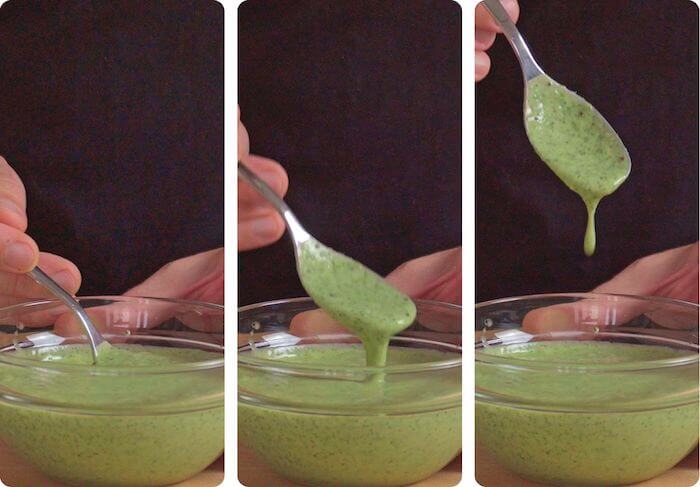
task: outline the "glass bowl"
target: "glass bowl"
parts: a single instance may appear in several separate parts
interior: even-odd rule
[[[476,306],[476,441],[501,464],[521,477],[550,484],[572,486],[582,485],[601,486],[628,484],[652,478],[671,468],[696,447],[698,440],[698,305],[669,299],[597,294],[559,294],[510,298],[482,303]]]
[[[182,481],[204,469],[222,454],[224,441],[224,414],[223,307],[211,304],[161,299],[122,297],[86,297],[78,300],[112,345],[107,349],[100,347],[99,366],[92,366],[90,350],[73,316],[63,304],[52,300],[33,301],[0,309],[0,439],[22,458],[47,476],[68,484],[82,486],[160,486]]]
[[[430,476],[448,464],[461,450],[461,307],[435,302],[417,301],[417,322],[391,340],[389,362],[386,367],[365,367],[363,351],[356,338],[348,333],[296,336],[289,329],[294,316],[317,308],[310,299],[300,298],[246,306],[239,310],[238,387],[238,422],[239,440],[273,471],[294,481],[313,486],[395,486],[409,484]],[[324,360],[312,361],[310,357],[324,355],[329,349],[336,364],[341,354],[348,353],[358,361],[334,365]]]

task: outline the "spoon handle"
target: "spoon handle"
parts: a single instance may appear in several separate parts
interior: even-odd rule
[[[525,82],[545,73],[544,72],[533,57],[523,37],[518,30],[501,4],[499,0],[483,0],[482,3],[494,20],[501,28],[505,37],[509,42],[519,61],[523,74]]]
[[[76,314],[84,329],[90,342],[93,359],[93,363],[97,364],[98,346],[105,341],[104,337],[97,331],[89,317],[78,301],[60,286],[37,266],[32,270],[28,272],[29,276],[33,278],[38,283],[46,288]]]
[[[302,226],[294,214],[285,202],[261,179],[257,176],[240,161],[238,161],[238,175],[260,193],[279,213],[283,217],[292,237],[297,245],[311,238],[311,237]]]

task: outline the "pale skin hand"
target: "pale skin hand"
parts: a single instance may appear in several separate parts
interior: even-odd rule
[[[493,44],[497,34],[501,31],[483,5],[478,4],[475,13],[475,80],[478,82],[485,78],[490,70],[491,64],[490,58],[486,52]],[[519,15],[519,6],[517,0],[501,0],[501,3],[509,15],[513,22],[517,22]]]
[[[699,262],[698,257],[699,244],[697,243],[672,249],[642,258],[634,262],[610,280],[596,287],[593,292],[600,293],[663,297],[698,303]],[[530,332],[539,333],[576,329],[589,329],[593,326],[603,327],[611,325],[607,321],[611,315],[604,310],[605,303],[587,300],[583,300],[575,303],[558,305],[537,309],[528,313],[523,321],[523,329]],[[623,324],[640,314],[640,310],[631,302],[615,303],[615,324]],[[653,318],[656,323],[668,328],[676,328],[689,321],[680,319],[678,312],[672,314],[657,312]]]
[[[165,265],[143,282],[126,292],[124,296],[166,298],[223,304],[224,300],[224,248],[219,248],[176,260]],[[176,315],[183,322],[191,328],[209,333],[223,333],[223,321],[219,315],[204,316],[193,313],[183,315],[181,309],[176,303],[162,302],[153,302],[149,304],[147,318],[139,313],[140,304],[122,303],[117,302],[106,306],[88,309],[87,312],[95,326],[103,332],[122,334],[126,329],[151,328]],[[54,319],[54,332],[62,336],[75,336],[82,334],[82,326],[73,314],[62,311]],[[35,317],[36,325],[47,325],[46,312]]]
[[[0,306],[6,306],[37,297],[52,297],[51,293],[24,274],[38,265],[60,285],[70,293],[77,293],[81,283],[81,275],[77,267],[71,262],[59,256],[39,251],[36,242],[26,234],[28,223],[26,212],[26,195],[24,185],[16,173],[4,158],[0,156]]]
[[[245,182],[239,180],[238,185],[238,251],[244,251],[266,246],[275,242],[283,235],[285,228],[282,218],[264,198]],[[239,144],[238,149],[238,159],[245,163],[249,169],[261,178],[281,197],[285,195],[289,184],[287,174],[281,165],[273,160],[249,154],[249,138],[245,127],[240,120],[240,110],[239,108],[238,131]]]

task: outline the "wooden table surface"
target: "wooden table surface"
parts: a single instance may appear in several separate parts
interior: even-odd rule
[[[489,453],[477,446],[476,451],[476,479],[483,487],[545,487],[545,484],[527,481],[509,472],[496,463]],[[672,469],[653,479],[625,487],[691,487],[698,481],[698,447],[694,451]]]
[[[66,487],[65,485],[47,478],[31,466],[29,466],[19,458],[0,441],[0,478],[4,484],[10,487]],[[224,464],[222,456],[205,470],[196,476],[178,484],[175,484],[171,487],[217,487],[222,483],[224,475]]]
[[[267,469],[255,456],[250,450],[239,444],[238,453],[238,476],[240,483],[247,487],[298,487],[300,485],[281,477]],[[452,487],[458,484],[461,478],[461,454],[451,463],[442,470],[429,478],[411,485],[410,487]]]

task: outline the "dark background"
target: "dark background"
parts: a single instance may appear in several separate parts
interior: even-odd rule
[[[461,244],[461,14],[458,4],[448,0],[416,1],[371,1],[249,0],[239,7],[239,97],[242,119],[250,134],[251,152],[278,160],[289,173],[290,187],[286,200],[309,231],[321,241],[357,259],[384,275],[406,260]],[[305,294],[295,273],[292,246],[286,237],[272,246],[239,254],[239,304]]]
[[[588,290],[606,280],[639,257],[698,240],[698,8],[689,0],[610,0],[563,2],[559,0],[520,0],[521,16],[518,25],[543,69],[555,79],[585,97],[605,116],[626,144],[632,160],[631,176],[616,192],[602,201],[597,212],[598,247],[592,258],[586,258],[582,251],[586,219],[585,207],[577,195],[564,186],[535,154],[528,141],[522,122],[523,85],[518,63],[506,40],[500,36],[489,53],[493,64],[489,76],[477,86],[476,176],[477,192],[477,301],[521,294]]]
[[[61,255],[75,262],[84,274],[81,295],[119,293],[140,282],[169,261],[223,245],[223,9],[217,2],[196,0],[160,1],[55,1],[13,0],[0,7],[0,152],[23,178],[28,194],[29,233],[43,250]]]

